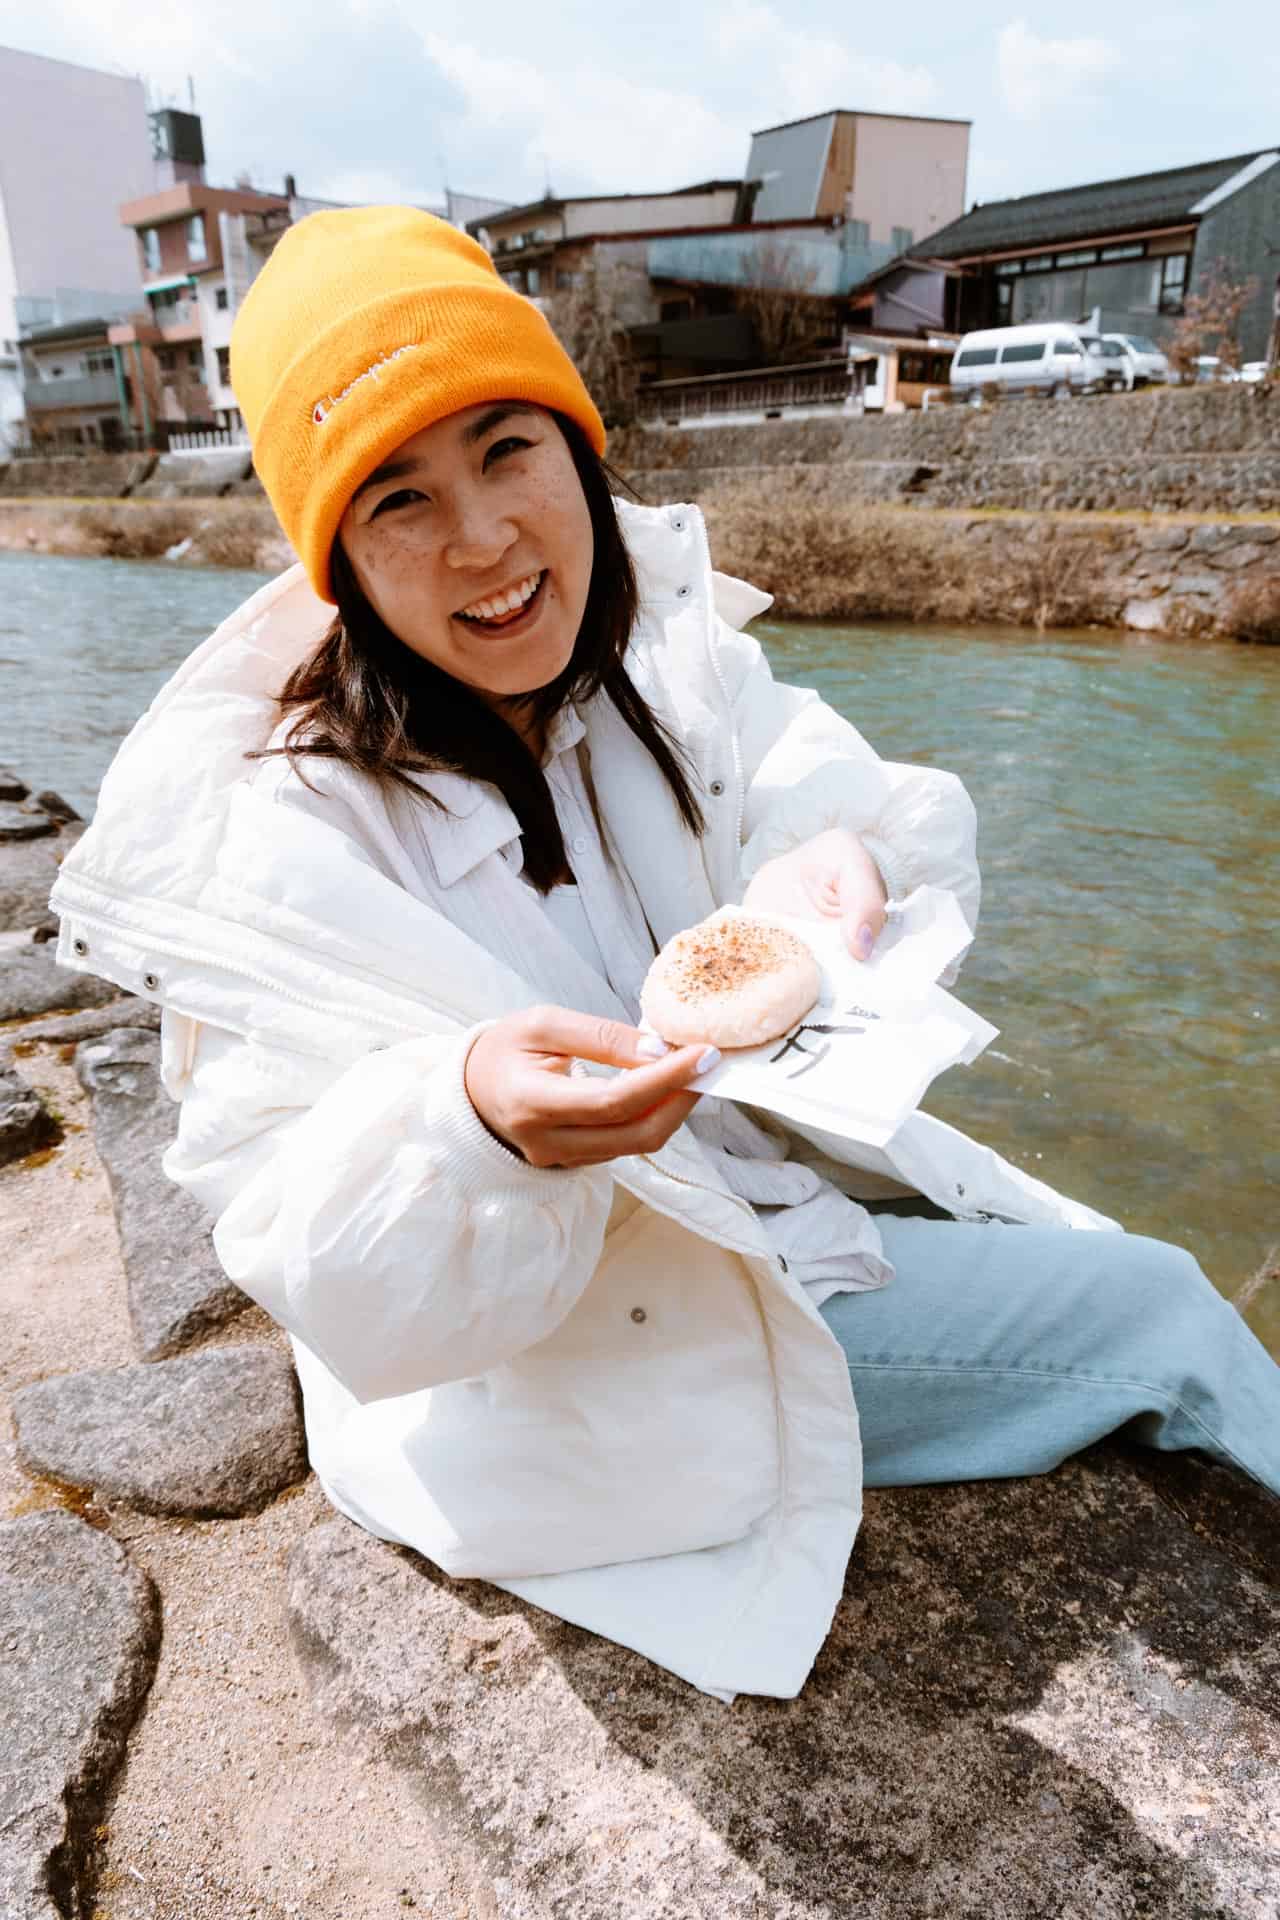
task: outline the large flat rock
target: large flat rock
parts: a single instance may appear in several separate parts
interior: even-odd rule
[[[67,1513],[43,1512],[0,1524],[0,1904],[2,1920],[65,1920],[88,1913],[83,1878],[94,1821],[152,1677],[159,1640],[158,1604],[151,1582],[112,1540]]]
[[[119,997],[121,988],[95,975],[78,973],[56,965],[53,940],[35,941],[28,933],[12,932],[0,935],[0,1021],[10,1021],[54,1011],[102,1006]]]
[[[289,1563],[289,1606],[294,1642],[320,1708],[409,1770],[444,1839],[490,1887],[497,1920],[844,1920],[951,1920],[962,1914],[1014,1920],[1274,1920],[1280,1905],[1280,1593],[1188,1527],[1118,1455],[1102,1450],[1043,1479],[873,1494],[832,1633],[799,1700],[716,1703],[635,1656],[477,1583],[451,1583],[419,1559],[337,1520],[304,1536]]]
[[[64,819],[61,813],[44,808],[50,828],[37,837],[0,841],[0,931],[32,928],[48,918],[48,900],[60,863],[84,829],[84,822]],[[9,775],[7,789],[4,779],[0,777],[0,793],[11,793],[26,784]],[[40,800],[54,800],[57,796],[41,795]],[[67,812],[65,801],[60,807]]]
[[[124,1028],[81,1044],[76,1051],[76,1070],[91,1098],[96,1144],[108,1174],[127,1282],[129,1310],[140,1357],[149,1361],[172,1356],[236,1315],[248,1304],[247,1297],[227,1280],[212,1248],[209,1221],[197,1203],[165,1177],[160,1158],[177,1133],[177,1109],[160,1084],[158,1034],[141,1029]]]
[[[293,1366],[285,1354],[267,1345],[225,1346],[159,1363],[54,1376],[17,1391],[13,1404],[18,1456],[24,1467],[147,1512],[223,1518],[257,1512],[309,1471]]]

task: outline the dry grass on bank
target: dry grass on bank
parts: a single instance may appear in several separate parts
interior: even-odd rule
[[[175,560],[188,565],[209,565],[276,571],[289,565],[293,557],[265,500],[183,500],[0,501],[0,549],[111,558],[162,559],[177,549]]]
[[[1116,623],[1119,597],[1108,564],[1111,546],[1124,536],[1053,520],[986,521],[825,500],[819,505],[782,494],[771,499],[766,491],[724,488],[703,500],[715,565],[774,594],[777,614],[813,618],[852,619],[885,618],[956,623],[993,622],[1045,627]]]

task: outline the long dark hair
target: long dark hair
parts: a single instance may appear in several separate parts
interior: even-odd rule
[[[449,771],[494,784],[521,826],[524,874],[545,893],[567,870],[566,852],[546,779],[534,755],[512,726],[471,689],[402,643],[380,618],[362,592],[340,542],[335,541],[330,564],[338,613],[314,653],[291,673],[278,697],[281,712],[295,716],[282,746],[265,751],[283,754],[305,782],[299,760],[310,755],[335,758],[435,805],[441,804],[408,777],[414,773]],[[662,771],[689,831],[700,835],[705,824],[683,751],[634,686],[623,662],[639,601],[634,570],[618,521],[608,470],[574,420],[553,413],[569,447],[588,506],[595,554],[585,609],[570,660],[557,678],[521,702],[539,732],[569,700],[583,700],[603,691]]]

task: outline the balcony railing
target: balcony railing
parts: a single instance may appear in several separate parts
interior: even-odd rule
[[[199,304],[195,297],[155,306],[153,310],[155,323],[163,334],[174,329],[198,326],[200,322]]]
[[[733,415],[767,415],[797,408],[856,405],[865,385],[865,368],[841,360],[809,363],[792,367],[655,382],[641,388],[637,396],[637,416],[642,423],[683,425]]]
[[[84,376],[28,382],[25,389],[25,403],[28,412],[40,412],[58,409],[118,406],[118,391],[115,376],[109,372]]]

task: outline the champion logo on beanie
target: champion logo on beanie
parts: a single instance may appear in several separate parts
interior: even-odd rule
[[[417,350],[417,343],[409,342],[381,355],[370,366],[360,373],[335,395],[330,393],[316,403],[312,413],[312,421],[317,427],[323,426],[330,413],[354,391],[362,382],[379,379],[379,369],[404,355]]]
[[[309,215],[284,233],[245,296],[234,325],[230,351],[232,383],[252,442],[254,465],[282,526],[320,597],[333,601],[329,556],[344,514],[360,484],[404,441],[451,414],[482,403],[526,401],[576,421],[597,453],[603,454],[606,431],[589,393],[542,312],[503,279],[482,246],[446,222],[413,208],[384,206],[327,210]]]

